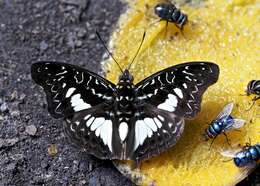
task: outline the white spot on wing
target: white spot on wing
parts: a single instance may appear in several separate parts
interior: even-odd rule
[[[89,114],[85,116],[84,119],[84,120],[88,120],[88,118],[92,115]]]
[[[190,81],[192,81],[192,79],[188,76],[186,76],[184,77]]]
[[[105,120],[105,122],[103,124],[100,128],[100,137],[102,140],[104,144],[108,146],[111,152],[113,152],[112,149],[112,124],[111,120]]]
[[[91,125],[90,130],[93,131],[94,131],[104,123],[105,119],[103,117],[99,117],[95,119]]]
[[[187,74],[191,76],[193,76],[195,75],[184,70],[183,73]]]
[[[66,69],[65,71],[61,72],[55,75],[57,76],[67,73]]]
[[[143,120],[138,120],[136,121],[135,130],[135,143],[134,150],[136,150],[139,146],[143,144],[143,143],[147,137],[151,137],[153,133],[152,131],[146,124]]]
[[[70,126],[70,130],[73,132],[75,132],[75,130],[72,125],[71,123]]]
[[[85,74],[81,73],[81,80],[78,79],[76,74],[74,77],[74,79],[75,79],[77,84],[79,84],[83,82],[84,80],[84,75]],[[78,72],[77,73],[78,75]]]
[[[69,88],[66,94],[65,98],[67,98],[71,96],[76,89],[77,88]]]
[[[87,127],[89,127],[92,123],[95,118],[93,117],[91,117],[86,123]]]
[[[187,88],[187,84],[185,83],[183,83],[183,86],[186,90]]]
[[[149,118],[145,118],[144,121],[145,122],[148,127],[149,125],[149,129],[150,127],[155,133],[157,131],[157,127],[154,121],[152,120],[154,119]]]
[[[159,118],[154,118],[154,120],[156,124],[158,127],[159,128],[163,127],[162,126],[161,120],[160,122],[158,119]]]
[[[75,94],[77,95],[73,95],[71,98],[71,104],[74,110],[75,111],[79,111],[90,108],[92,106],[88,104],[83,101],[83,99],[81,99],[81,95],[79,94]]]
[[[168,94],[168,99],[166,99],[164,103],[158,105],[157,108],[171,112],[175,110],[175,108],[177,105],[178,101],[176,96],[172,94]]]
[[[182,89],[176,88],[175,87],[174,92],[179,96],[177,97],[183,98],[183,94],[181,90]]]
[[[121,141],[124,141],[128,133],[128,126],[126,122],[122,122],[121,124],[120,122],[119,129],[119,134]]]
[[[158,104],[157,108],[171,112],[175,110],[175,108],[166,103],[163,103],[159,105]]]

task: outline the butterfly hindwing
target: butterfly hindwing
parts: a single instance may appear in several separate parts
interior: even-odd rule
[[[117,122],[115,118],[112,110],[112,106],[108,104],[104,103],[97,106],[95,106],[90,109],[81,111],[74,114],[66,118],[64,124],[65,132],[69,138],[72,142],[85,150],[90,154],[94,155],[99,158],[104,159],[120,159],[120,154],[121,146],[120,141],[117,139],[119,134],[115,134],[117,130],[116,124]]]
[[[159,154],[175,144],[176,144],[179,139],[180,138],[184,128],[184,119],[179,117],[172,113],[158,109],[148,104],[144,106],[142,111],[137,113],[137,116],[131,119],[130,124],[135,126],[134,131],[135,133],[133,146],[131,148],[133,151],[133,157],[137,162]]]
[[[63,63],[53,62],[39,62],[32,65],[31,72],[33,80],[38,84],[43,87],[47,97],[48,109],[51,115],[56,118],[64,117],[79,111],[91,108],[91,107],[102,103],[111,100],[115,87],[115,85],[100,76],[96,74],[79,67],[72,65]]]
[[[140,102],[148,103],[160,109],[172,112],[178,116],[186,118],[191,118],[195,116],[200,110],[200,105],[203,94],[209,86],[213,84],[218,80],[219,70],[218,66],[216,64],[208,62],[188,62],[190,63],[181,64],[162,70],[143,80],[136,85],[137,96],[137,100]]]

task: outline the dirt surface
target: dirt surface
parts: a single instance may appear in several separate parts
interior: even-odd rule
[[[102,161],[90,156],[69,144],[63,133],[62,120],[56,120],[51,118],[47,111],[45,95],[41,89],[31,80],[30,67],[32,63],[41,60],[60,61],[75,64],[96,72],[100,72],[100,63],[104,49],[95,36],[95,29],[99,30],[106,42],[119,16],[124,10],[124,5],[116,0],[100,0],[96,1],[82,0],[40,0],[36,1],[30,0],[0,0],[0,158],[0,186],[7,185],[94,185],[134,185],[119,173],[110,161]]]
[[[31,64],[39,60],[55,60],[79,65],[96,72],[100,72],[100,63],[104,49],[95,36],[95,28],[99,30],[106,42],[120,14],[123,10],[123,4],[115,0],[102,0],[89,2],[88,0],[42,0],[38,1],[28,0],[0,0],[0,158],[0,185],[94,185],[133,185],[113,167],[112,162],[98,160],[86,154],[69,144],[63,133],[62,126],[62,120],[56,120],[51,118],[47,111],[45,96],[42,90],[31,80],[30,71]],[[52,143],[54,148],[49,148]]]

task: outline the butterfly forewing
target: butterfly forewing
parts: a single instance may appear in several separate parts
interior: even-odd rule
[[[45,92],[47,96],[48,105],[48,109],[51,115],[56,118],[65,117],[76,112],[87,109],[91,108],[91,107],[102,103],[111,100],[115,87],[115,85],[94,73],[73,65],[63,63],[51,62],[40,62],[32,65],[31,71],[32,77],[36,83],[43,87]]]
[[[207,62],[190,62],[183,64],[177,65],[158,72],[140,82],[136,85],[137,97],[137,101],[148,103],[160,109],[168,111],[174,113],[180,117],[189,118],[193,117],[200,111],[200,107],[202,96],[206,89],[217,81],[219,72],[219,68],[216,64]]]

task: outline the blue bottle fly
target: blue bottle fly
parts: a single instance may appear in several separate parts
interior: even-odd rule
[[[252,163],[254,164],[256,162],[260,160],[260,144],[257,144],[252,146],[248,144],[242,149],[242,150],[235,155],[234,160],[235,165],[239,167],[243,167],[248,165]]]
[[[226,138],[228,143],[229,143],[226,133],[228,131],[232,129],[236,129],[241,127],[244,125],[245,121],[246,120],[241,119],[237,119],[231,116],[231,114],[233,107],[233,103],[228,103],[219,114],[211,123],[205,131],[204,136],[205,140],[213,139],[211,145],[212,145],[217,136],[221,134],[224,134]]]
[[[221,154],[224,156],[233,158],[234,164],[238,167],[255,167],[257,163],[260,159],[260,143],[258,143],[254,145],[250,145],[250,143],[247,143],[246,146],[243,147],[242,150],[240,150],[236,152],[233,150],[229,151],[231,150],[223,151]]]

